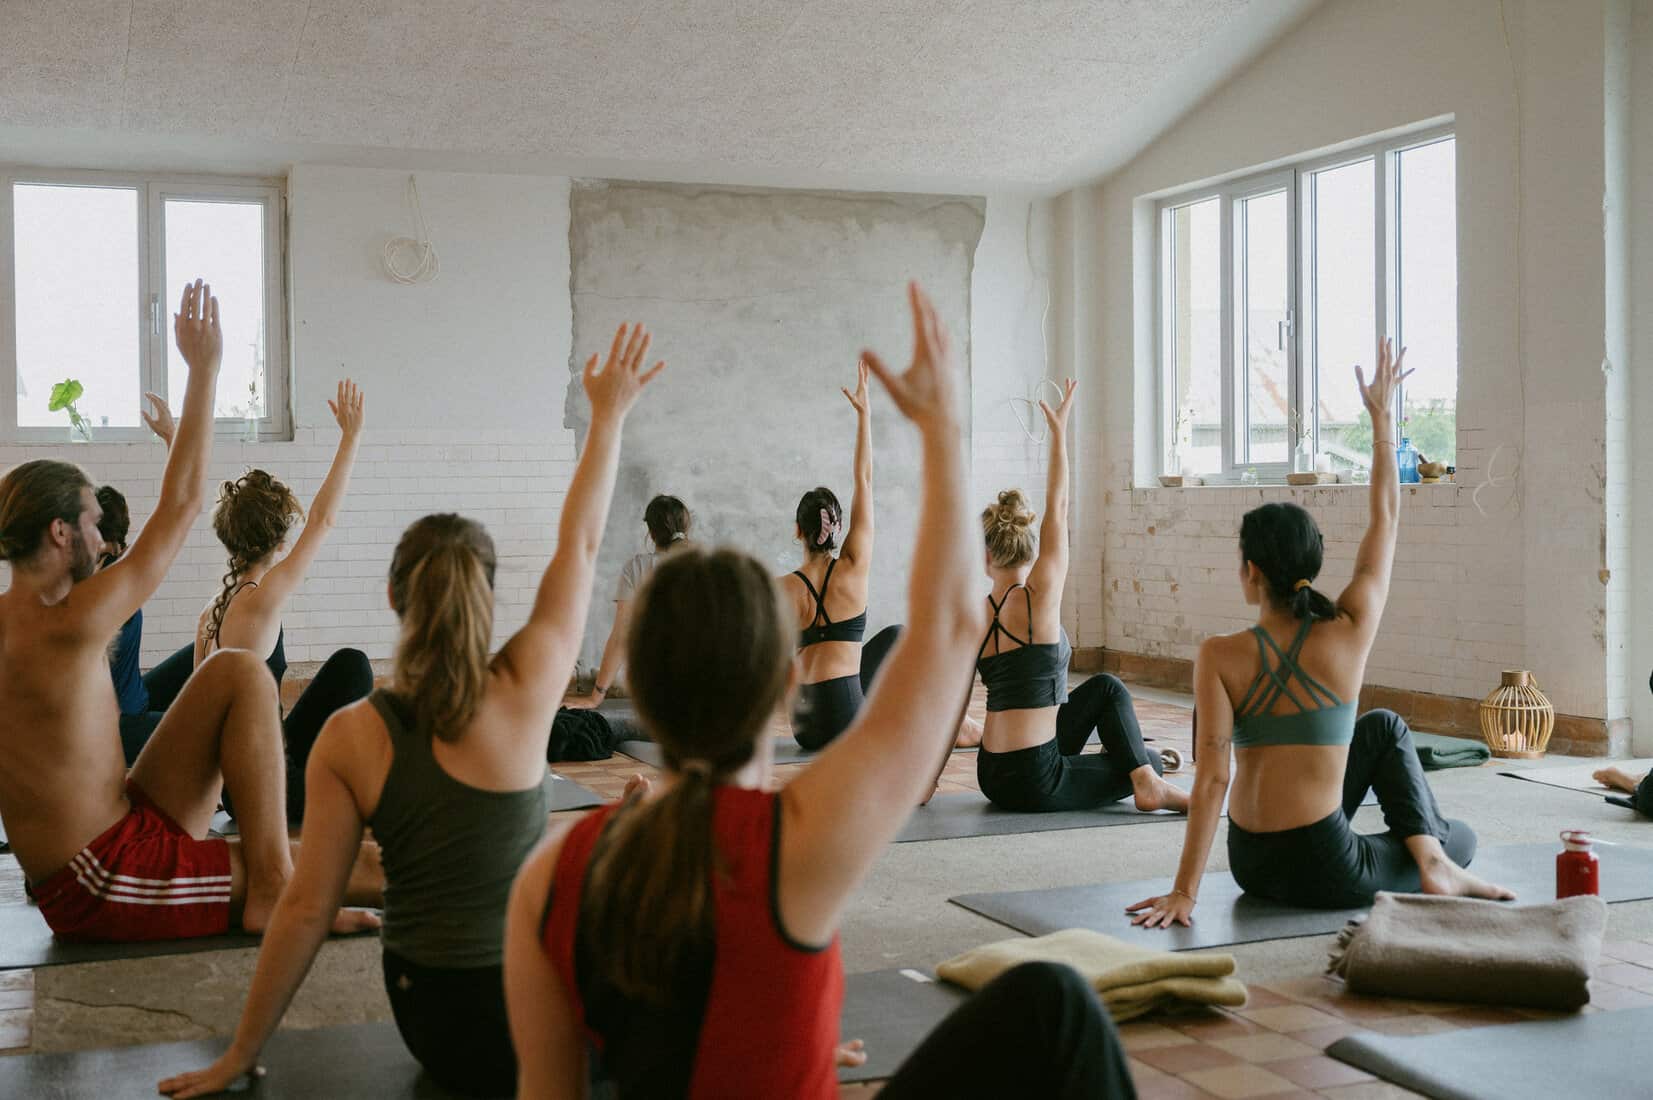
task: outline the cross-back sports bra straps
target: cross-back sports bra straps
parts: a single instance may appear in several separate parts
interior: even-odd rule
[[[863,640],[866,623],[866,611],[847,619],[833,621],[827,613],[824,602],[838,558],[830,558],[819,592],[802,570],[795,570],[793,575],[799,578],[814,601],[815,611],[809,625],[800,631],[800,648],[827,641],[859,642]]]
[[[1000,652],[1000,636],[1007,637],[1021,646],[1032,646],[1033,616],[1031,605],[1031,595],[1025,584],[1017,583],[1007,588],[1003,596],[996,602],[990,593],[987,598],[990,606],[993,610],[992,621],[978,654],[978,661],[985,651],[988,640],[993,641],[996,655]],[[1026,609],[1029,635],[1027,639],[1018,638],[1001,623],[1000,614],[1011,593],[1019,588],[1023,591]]]
[[[1268,745],[1302,744],[1321,745],[1346,745],[1352,740],[1354,708],[1303,670],[1299,657],[1315,620],[1304,620],[1288,650],[1283,650],[1260,625],[1253,628],[1259,648],[1260,671],[1235,711],[1234,745],[1241,748]],[[1283,697],[1297,709],[1286,713],[1271,713]],[[1303,690],[1303,698],[1291,687],[1293,679]],[[1270,664],[1270,650],[1276,659]]]

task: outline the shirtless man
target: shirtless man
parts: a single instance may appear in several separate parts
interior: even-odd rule
[[[0,810],[13,848],[53,932],[64,939],[151,940],[223,934],[235,920],[246,931],[262,930],[294,866],[286,828],[280,715],[274,682],[258,657],[245,651],[223,651],[197,669],[127,775],[106,648],[119,627],[156,591],[203,506],[222,342],[217,301],[199,280],[185,289],[175,323],[176,344],[189,370],[183,413],[166,466],[159,501],[139,538],[118,562],[95,572],[102,545],[94,486],[77,465],[34,459],[0,477],[0,558],[11,566],[11,585],[0,599]],[[240,843],[207,837],[209,823],[226,783],[239,810]],[[373,874],[353,875],[351,904],[378,904]],[[341,932],[376,925],[372,914],[344,911],[334,925]]]

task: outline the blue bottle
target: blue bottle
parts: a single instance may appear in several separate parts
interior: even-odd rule
[[[1419,455],[1416,449],[1411,444],[1409,437],[1403,437],[1397,456],[1399,480],[1401,484],[1413,484],[1420,483],[1419,464]]]

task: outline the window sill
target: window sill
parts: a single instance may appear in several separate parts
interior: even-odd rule
[[[1370,482],[1358,483],[1348,481],[1306,485],[1292,485],[1282,480],[1271,480],[1248,484],[1237,482],[1207,480],[1202,483],[1167,486],[1159,483],[1133,485],[1133,491],[1152,491],[1169,493],[1232,490],[1287,490],[1293,492],[1356,490],[1370,489]],[[1462,483],[1451,480],[1444,479],[1430,482],[1404,483],[1399,487],[1403,490],[1429,490],[1461,487]]]

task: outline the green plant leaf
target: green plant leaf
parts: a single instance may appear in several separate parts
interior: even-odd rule
[[[84,395],[84,386],[77,380],[70,378],[53,386],[50,396],[48,410],[53,412],[62,410],[70,407]]]

